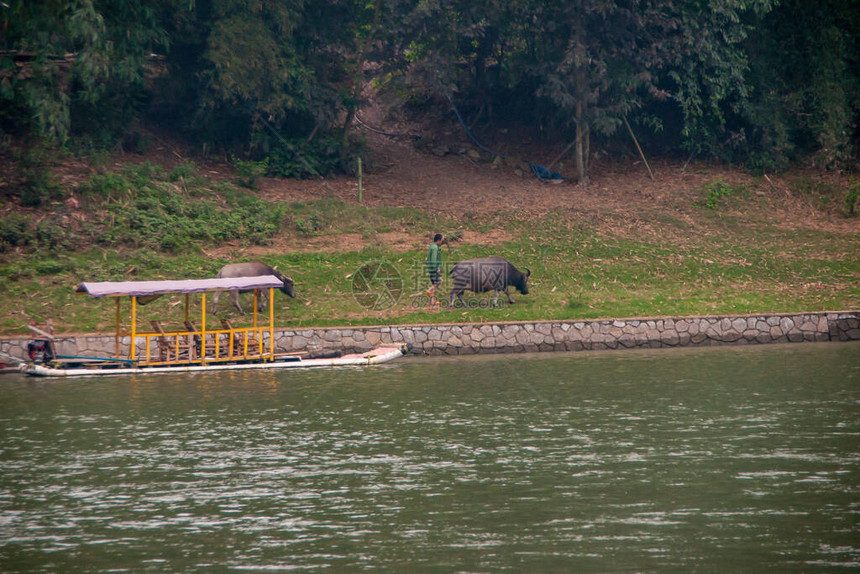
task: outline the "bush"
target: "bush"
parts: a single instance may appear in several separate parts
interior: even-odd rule
[[[707,184],[702,188],[705,198],[698,204],[708,209],[717,209],[722,199],[739,194],[744,188],[734,188],[720,180]]]
[[[50,167],[50,149],[41,146],[28,149],[18,155],[20,173],[24,182],[21,194],[21,202],[24,207],[37,207],[52,200],[64,198],[64,191],[52,174]]]
[[[251,189],[256,189],[256,183],[258,179],[266,174],[268,170],[269,161],[268,157],[261,161],[244,161],[233,156],[232,162],[239,175],[239,185]]]
[[[858,199],[860,199],[860,183],[855,183],[847,192],[844,199],[844,208],[843,212],[846,217],[852,217],[857,215],[857,207]]]
[[[77,192],[83,197],[95,197],[101,199],[111,199],[130,189],[131,183],[126,178],[119,174],[111,173],[93,175],[90,179],[82,184],[77,188]]]
[[[186,160],[174,167],[168,176],[168,180],[172,182],[183,180],[187,180],[197,176],[197,168],[193,162]]]
[[[322,217],[318,214],[312,214],[306,218],[296,218],[294,222],[297,230],[302,234],[309,236],[313,235],[324,227],[324,223]]]
[[[0,219],[0,252],[5,251],[10,247],[23,246],[30,244],[33,240],[33,234],[29,226],[29,218],[25,215],[11,213]]]
[[[268,162],[267,175],[272,177],[289,178],[306,178],[314,176],[324,176],[337,171],[340,166],[341,150],[340,144],[335,139],[319,139],[311,142],[303,140],[286,141],[272,148],[267,158]]]
[[[815,178],[807,176],[802,176],[792,180],[789,184],[792,190],[807,201],[812,206],[817,209],[826,210],[835,208],[839,210],[837,205],[841,199],[846,202],[844,207],[848,208],[848,197],[843,195],[842,189],[837,185]],[[850,189],[848,193],[850,196]]]

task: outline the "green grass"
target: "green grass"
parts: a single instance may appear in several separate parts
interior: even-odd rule
[[[52,319],[60,332],[111,332],[114,318],[114,302],[73,295],[73,288],[82,281],[195,278],[213,277],[220,266],[241,256],[210,257],[206,252],[220,245],[265,245],[276,237],[289,237],[293,245],[311,237],[359,234],[366,239],[392,230],[415,236],[415,250],[404,252],[381,246],[381,242],[365,241],[370,247],[352,249],[348,245],[330,252],[270,251],[260,257],[294,279],[298,296],[294,299],[275,293],[276,324],[280,327],[457,322],[473,322],[836,310],[860,309],[860,234],[835,234],[809,230],[776,229],[713,209],[694,209],[698,217],[693,226],[667,213],[655,218],[664,234],[616,234],[592,217],[556,210],[539,220],[522,221],[498,213],[489,215],[465,214],[460,219],[442,218],[409,208],[373,208],[329,198],[304,203],[268,204],[249,191],[200,180],[187,165],[182,173],[166,175],[152,168],[90,183],[88,227],[56,231],[48,242],[39,239],[37,228],[22,230],[17,219],[7,233],[29,234],[22,243],[10,244],[0,254],[0,334],[24,334],[29,321]],[[498,254],[532,271],[529,296],[511,292],[517,304],[486,308],[491,294],[468,295],[477,308],[430,310],[420,296],[428,284],[422,267],[428,235],[436,230],[485,232],[492,229],[504,230],[509,240],[499,245],[477,245],[459,241],[443,249],[445,262]],[[385,261],[396,269],[402,280],[402,293],[394,307],[368,311],[353,295],[353,281],[359,268],[371,261]],[[141,319],[173,317],[180,322],[182,297],[165,297],[141,310]],[[127,228],[140,201],[151,201],[160,208],[133,234]],[[740,206],[755,199],[736,192],[729,199]],[[200,230],[220,218],[217,238]],[[226,296],[221,302],[222,316],[236,317]],[[450,280],[447,276],[439,291],[446,304]],[[109,218],[122,213],[123,228]],[[244,295],[243,305],[250,310],[250,295]],[[87,234],[115,239],[87,239]],[[186,190],[175,187],[182,180]]]
[[[769,242],[757,241],[754,233],[683,247],[605,237],[589,233],[571,234],[547,244],[533,242],[533,225],[518,238],[496,247],[461,245],[444,251],[446,261],[497,254],[532,270],[529,296],[512,293],[517,303],[509,306],[432,311],[423,307],[420,294],[427,285],[421,265],[424,250],[406,254],[379,248],[333,253],[275,253],[264,258],[294,279],[298,295],[294,300],[276,292],[276,324],[283,327],[518,320],[811,311],[860,308],[860,246],[857,239],[806,232],[801,243],[793,233],[768,231]],[[41,321],[50,318],[70,332],[110,331],[113,314],[112,302],[71,295],[75,285],[82,280],[160,279],[213,276],[227,259],[211,259],[199,254],[164,254],[142,250],[92,250],[45,259],[36,254],[0,265],[0,332],[7,334],[23,333],[31,317]],[[353,297],[353,274],[368,261],[386,261],[396,268],[403,280],[403,292],[395,307],[381,311],[368,311]],[[142,311],[142,319],[174,315],[179,321],[180,296],[160,300]],[[222,315],[236,316],[225,297],[222,301]],[[471,299],[486,302],[491,294],[467,295]],[[445,301],[450,284],[447,277],[440,291]],[[552,235],[552,224],[544,224],[540,234]],[[245,296],[245,307],[250,309],[250,296]]]

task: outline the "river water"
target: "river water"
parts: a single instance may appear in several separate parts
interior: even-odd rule
[[[403,359],[373,368],[47,381],[7,375],[0,380],[0,572],[130,572],[364,570],[400,572],[683,572],[844,571],[860,565],[860,345],[831,343],[671,350]]]

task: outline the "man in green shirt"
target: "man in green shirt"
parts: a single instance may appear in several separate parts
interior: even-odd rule
[[[429,245],[426,265],[429,275],[431,286],[426,292],[430,299],[431,306],[438,304],[436,297],[436,290],[442,278],[442,268],[441,245],[443,241],[443,235],[440,233],[436,233],[431,244]]]

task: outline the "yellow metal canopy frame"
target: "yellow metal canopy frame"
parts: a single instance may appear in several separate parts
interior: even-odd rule
[[[116,300],[116,358],[121,359],[121,341],[123,336],[129,336],[129,361],[141,365],[188,364],[249,360],[274,360],[274,307],[272,303],[275,288],[281,288],[284,284],[274,275],[253,277],[155,281],[100,282],[84,282],[77,287],[75,292],[99,298],[113,296]],[[206,314],[206,293],[232,291],[252,291],[254,295],[253,316],[253,327],[235,328],[227,321],[222,321],[223,328],[207,329]],[[154,331],[137,331],[138,305],[144,305],[161,296],[172,294],[185,294],[185,331],[165,331],[157,321],[152,321]],[[260,291],[268,288],[269,308],[269,326],[258,326],[258,303]],[[190,322],[190,294],[201,294],[200,330]],[[127,297],[131,302],[131,331],[124,334],[121,328],[121,300]],[[140,341],[142,350],[139,356],[137,350]],[[268,333],[268,350],[266,343],[264,333]]]

